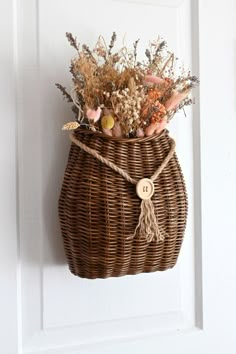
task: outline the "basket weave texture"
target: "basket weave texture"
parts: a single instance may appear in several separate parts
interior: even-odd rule
[[[155,190],[152,200],[158,222],[161,228],[165,230],[165,240],[160,242],[148,242],[142,235],[132,238],[139,219],[140,209],[140,200],[136,193],[135,186],[127,181],[118,173],[72,143],[59,200],[59,215],[65,251],[71,272],[75,275],[88,279],[114,277],[145,272],[162,271],[172,267],[176,264],[183,238],[186,224],[187,212],[187,196],[182,172],[175,153],[162,172],[154,182]],[[97,133],[86,132],[78,130],[75,134],[78,140],[82,142],[127,172],[132,177],[136,179],[149,178],[163,161],[170,150],[171,142],[168,131],[164,130],[161,134],[143,138],[129,139],[122,139],[107,137]]]

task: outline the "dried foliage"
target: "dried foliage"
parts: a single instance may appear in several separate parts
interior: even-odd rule
[[[67,40],[77,50],[77,55],[71,60],[70,71],[72,75],[73,87],[70,95],[62,85],[56,84],[68,102],[73,102],[73,109],[77,116],[77,120],[82,127],[98,131],[102,131],[111,135],[128,137],[149,135],[160,132],[177,111],[194,102],[189,97],[190,92],[199,82],[197,78],[184,70],[184,68],[178,65],[178,60],[173,53],[168,50],[166,42],[159,38],[155,41],[151,42],[145,52],[146,60],[138,61],[137,49],[139,40],[135,40],[132,51],[125,46],[117,51],[113,51],[117,37],[114,31],[108,46],[102,36],[99,37],[94,48],[90,49],[85,43],[81,47],[74,36],[70,33],[66,33]],[[109,127],[105,125],[109,123]],[[75,125],[67,125],[72,127]]]

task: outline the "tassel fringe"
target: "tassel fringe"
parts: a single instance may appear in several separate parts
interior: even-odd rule
[[[149,242],[155,241],[158,242],[163,241],[165,238],[165,232],[164,232],[159,228],[157,219],[155,214],[154,207],[153,203],[152,203],[151,199],[142,200],[142,201],[140,206],[141,210],[139,218],[139,222],[135,230],[133,237],[135,237],[138,233],[140,237],[145,237],[148,243]]]

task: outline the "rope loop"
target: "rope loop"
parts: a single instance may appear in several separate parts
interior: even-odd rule
[[[89,147],[85,144],[78,140],[72,132],[70,135],[70,140],[76,145],[94,157],[98,160],[106,165],[118,173],[125,179],[129,182],[135,185],[139,182],[137,180],[133,178],[123,169],[119,167],[115,164],[102,156],[96,150]],[[169,152],[162,163],[157,169],[153,175],[149,178],[153,181],[155,181],[167,165],[174,153],[175,149],[175,142],[172,138],[171,141],[171,147]]]

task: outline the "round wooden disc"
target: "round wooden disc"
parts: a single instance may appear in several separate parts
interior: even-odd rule
[[[153,196],[154,192],[154,186],[153,181],[147,178],[144,178],[140,180],[139,181],[136,186],[136,192],[140,199],[149,199]]]

